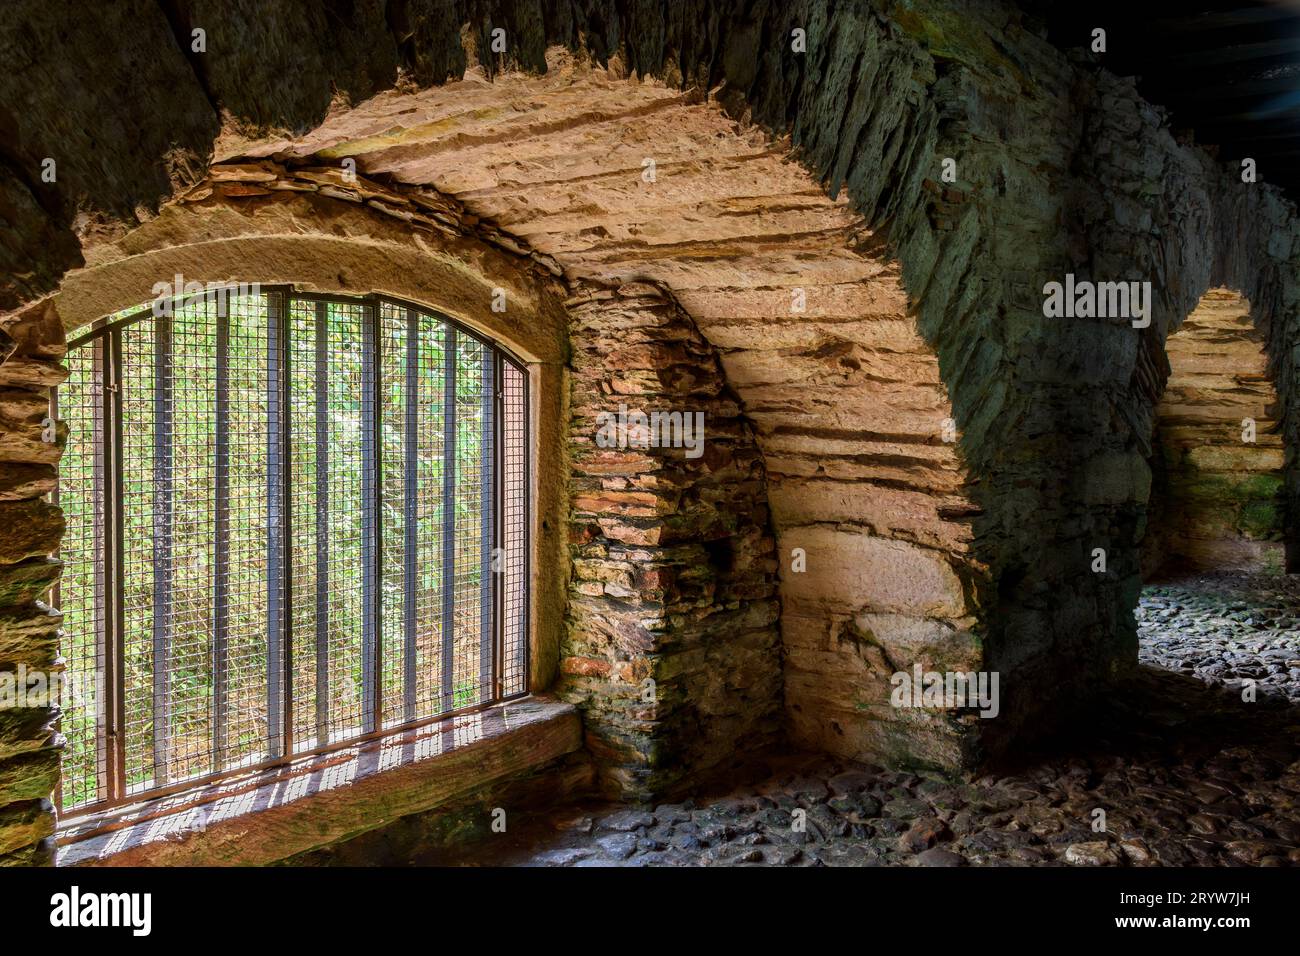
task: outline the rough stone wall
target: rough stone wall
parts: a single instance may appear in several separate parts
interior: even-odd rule
[[[571,545],[574,569],[569,608],[570,630],[563,650],[561,694],[583,709],[588,743],[602,771],[605,791],[646,799],[720,771],[779,740],[781,687],[776,566],[762,457],[714,352],[679,306],[652,285],[632,284],[613,289],[580,289],[571,301],[573,358]],[[697,455],[688,447],[642,447],[637,434],[623,434],[612,448],[603,414],[618,414],[622,405],[629,412],[703,414],[704,436]]]
[[[297,854],[276,863],[283,866],[340,866],[363,867],[390,866],[462,866],[467,845],[499,838],[501,833],[493,831],[494,810],[504,809],[512,827],[518,816],[562,807],[592,796],[595,775],[590,754],[581,750],[500,784],[486,786],[467,796],[427,812],[407,815],[357,836],[319,849]]]
[[[540,69],[553,42],[718,96],[737,117],[789,135],[804,166],[865,219],[867,246],[900,262],[902,283],[948,391],[970,482],[972,601],[984,666],[1016,677],[1004,682],[1003,717],[977,735],[993,750],[1102,686],[1108,676],[1136,658],[1131,610],[1140,584],[1139,547],[1145,530],[1153,413],[1167,374],[1163,340],[1212,284],[1234,288],[1252,301],[1282,405],[1288,532],[1294,542],[1300,492],[1296,219],[1292,205],[1265,184],[1249,184],[1170,132],[1162,114],[1097,65],[1067,60],[1001,0],[869,2],[530,0],[442,4],[355,5],[346,22],[301,34],[285,24],[313,25],[312,4],[124,3],[69,10],[31,0],[0,22],[0,126],[9,144],[0,160],[0,213],[15,226],[0,240],[0,326],[53,290],[84,247],[129,229],[198,178],[209,156],[243,155],[258,131],[304,132],[374,89],[459,78],[495,23],[516,37],[505,56],[481,59],[489,75],[513,67]],[[1151,280],[1157,292],[1151,328],[1140,332],[1121,322],[1043,319],[1041,288],[1071,270],[1081,278]],[[247,55],[191,56],[186,29],[206,20],[210,45]],[[84,85],[77,64],[92,55],[108,63],[101,83]],[[58,185],[41,185],[38,170],[44,157],[62,161]],[[807,30],[807,55],[793,56],[786,41],[795,26]],[[958,182],[937,180],[943,158],[957,160]],[[825,660],[830,672],[862,643],[854,640]],[[1105,574],[1088,568],[1097,546],[1109,554]],[[958,733],[961,754],[975,756],[971,733]],[[102,37],[123,39],[106,58]],[[302,82],[284,83],[286,64]]]
[[[1153,444],[1153,481],[1147,533],[1143,542],[1143,578],[1185,570],[1281,568],[1282,562],[1280,495],[1283,487],[1284,445],[1275,420],[1277,396],[1269,378],[1263,336],[1254,328],[1249,304],[1238,294],[1225,289],[1211,289],[1168,341],[1166,350],[1171,372],[1158,406]],[[1243,422],[1253,423],[1249,435]]]
[[[61,512],[44,498],[54,487],[55,468],[67,436],[66,428],[48,433],[49,389],[67,376],[59,362],[65,350],[62,326],[36,306],[0,334],[0,479],[0,678],[5,698],[19,690],[19,675],[44,675],[45,685],[59,670],[59,614],[44,601],[61,567],[50,555],[56,549],[64,528]],[[0,866],[46,864],[53,861],[54,812],[50,798],[57,786],[62,738],[54,729],[57,710],[38,699],[11,701],[25,706],[0,706]]]
[[[1087,116],[1069,221],[1074,245],[1070,266],[1079,276],[1151,280],[1154,297],[1150,327],[1138,331],[1114,324],[1099,349],[1094,389],[1103,393],[1112,426],[1096,459],[1111,462],[1111,474],[1130,474],[1130,488],[1118,489],[1108,506],[1115,516],[1105,546],[1111,558],[1110,572],[1123,580],[1118,636],[1132,649],[1137,637],[1129,634],[1131,599],[1140,585],[1139,548],[1148,528],[1153,434],[1158,404],[1171,371],[1165,344],[1209,289],[1222,286],[1248,299],[1256,338],[1265,341],[1269,375],[1280,398],[1275,415],[1285,447],[1282,519],[1292,570],[1300,568],[1295,552],[1299,475],[1300,399],[1296,374],[1300,356],[1300,226],[1294,205],[1266,182],[1243,182],[1241,169],[1219,165],[1212,151],[1196,147],[1189,133],[1175,135],[1161,110],[1142,101],[1131,83],[1094,68],[1080,71],[1076,94]]]
[[[897,756],[955,767],[971,761],[971,724],[931,712],[890,707],[891,676],[901,670],[980,670],[981,650],[972,630],[982,575],[970,548],[973,515],[949,397],[934,351],[917,332],[898,264],[882,254],[879,238],[843,200],[829,198],[807,171],[787,158],[788,143],[727,117],[717,103],[586,64],[553,50],[547,76],[506,73],[412,94],[386,94],[330,119],[305,137],[262,144],[251,151],[287,164],[353,161],[368,174],[447,194],[494,229],[517,235],[576,282],[658,281],[677,299],[718,355],[765,459],[780,557],[788,721],[797,744],[854,756]],[[963,191],[924,179],[918,193],[933,205],[934,229],[948,230],[963,207]],[[891,53],[891,75],[882,82],[883,108],[901,111],[890,123],[909,123],[905,96],[914,62]],[[643,178],[645,158],[657,163],[653,180]],[[952,290],[951,276],[935,287]]]
[[[1140,99],[1131,80],[1118,80],[1097,63],[1066,58],[1021,24],[1011,8],[993,2],[964,5],[961,15],[942,4],[882,4],[885,16],[903,28],[902,45],[919,41],[918,59],[932,64],[934,78],[913,70],[925,85],[921,109],[936,113],[927,169],[938,168],[940,156],[956,158],[962,201],[903,202],[888,227],[924,338],[935,347],[958,421],[978,514],[972,550],[992,581],[980,610],[985,666],[1004,675],[1004,715],[982,734],[985,751],[996,753],[1018,736],[1048,728],[1136,660],[1136,634],[1131,614],[1140,587],[1139,546],[1146,527],[1153,410],[1167,375],[1163,341],[1213,284],[1245,293],[1268,345],[1271,375],[1281,396],[1290,500],[1295,497],[1297,316],[1295,208],[1268,184],[1242,182],[1239,170],[1220,167],[1212,153],[1172,134],[1163,112]],[[1155,296],[1150,328],[1139,331],[1126,319],[1047,319],[1043,311],[1043,284],[1069,273],[1084,281],[1150,280]],[[1098,548],[1107,552],[1106,571],[1092,570]],[[813,165],[835,181],[829,155]],[[855,200],[871,196],[849,182]]]

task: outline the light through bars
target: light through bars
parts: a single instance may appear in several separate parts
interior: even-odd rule
[[[70,376],[53,397],[54,411],[72,426],[56,494],[67,520],[61,582],[52,597],[65,615],[62,731],[67,738],[61,799],[64,813],[129,802],[523,694],[527,689],[528,420],[526,370],[501,348],[432,311],[381,297],[314,296],[275,288],[227,296],[199,295],[105,319],[70,345]]]

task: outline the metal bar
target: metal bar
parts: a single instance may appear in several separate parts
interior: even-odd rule
[[[99,465],[101,438],[98,422],[92,422],[92,489],[91,493],[92,533],[92,548],[98,548],[103,540],[98,500],[102,474]],[[97,553],[93,562],[93,588],[96,617],[94,624],[96,655],[102,648],[99,616],[103,606],[99,599],[101,591],[102,563]],[[101,779],[104,756],[103,722],[97,710],[95,725],[96,746],[95,801],[102,800]],[[48,419],[55,430],[59,419],[59,386],[49,388]],[[63,606],[62,579],[61,574],[49,591],[50,607],[61,610]],[[65,782],[61,766],[59,783],[52,796],[56,813],[62,813]],[[50,503],[63,510],[62,491],[62,480],[56,471],[54,487],[50,495]],[[61,732],[64,728],[61,715],[55,722],[55,729]],[[57,701],[60,706],[64,703],[64,694],[60,691]],[[61,546],[54,554],[61,559]],[[102,704],[96,694],[97,709]],[[60,641],[60,653],[66,648]],[[92,377],[96,373],[92,365]]]
[[[448,324],[445,328],[444,364],[443,467],[442,511],[442,559],[440,573],[441,599],[441,666],[439,711],[450,710],[454,704],[455,582],[455,509],[457,426],[456,392],[457,332],[455,326]]]
[[[378,310],[370,306],[362,315],[362,524],[362,677],[363,729],[369,733],[379,726],[380,696],[378,683],[380,661],[379,620],[380,569],[378,552],[379,530],[380,465],[378,450],[379,409],[378,336],[375,326]]]
[[[523,517],[523,543],[521,551],[524,563],[524,572],[522,576],[523,593],[520,603],[520,633],[523,637],[523,654],[520,663],[523,673],[523,689],[518,693],[525,694],[532,690],[532,675],[531,666],[532,638],[530,626],[531,609],[532,573],[534,566],[533,544],[532,473],[531,465],[532,457],[531,436],[532,432],[531,403],[532,390],[528,367],[521,364],[518,368],[521,379],[521,429],[524,452],[522,456],[522,492],[521,513]]]
[[[276,309],[283,297],[268,293],[267,300],[268,313],[266,358],[267,370],[267,686],[268,756],[274,759],[287,752],[283,749],[284,707],[282,685],[284,670],[283,639],[285,632],[286,588],[284,533],[287,524],[284,498],[286,469],[283,459],[283,435],[285,428],[285,413],[283,399],[285,381],[283,325],[280,313],[288,311],[284,308]]]
[[[329,470],[328,305],[322,301],[317,301],[315,311],[315,533],[316,582],[315,605],[316,609],[315,658],[315,718],[317,745],[321,746],[329,742]]]
[[[152,595],[152,754],[154,783],[165,785],[168,780],[168,752],[170,720],[168,693],[168,659],[174,620],[173,597],[173,552],[174,482],[172,454],[174,403],[172,365],[172,315],[156,316],[153,341],[153,381],[152,404],[154,421],[153,440],[152,552],[153,556]]]
[[[279,340],[282,359],[280,390],[281,423],[280,436],[280,454],[282,465],[281,499],[283,506],[283,520],[281,528],[283,627],[280,637],[282,654],[281,677],[283,692],[283,736],[282,753],[286,758],[293,754],[294,738],[294,709],[292,620],[293,616],[292,585],[293,578],[292,515],[293,496],[291,387],[293,366],[290,342],[290,299],[288,295],[273,292],[267,295],[269,320],[279,318]]]
[[[414,308],[422,314],[435,316],[444,327],[456,329],[459,335],[482,343],[497,350],[509,361],[517,366],[524,367],[526,361],[504,345],[496,342],[490,337],[453,317],[434,311],[431,307],[409,302],[399,298],[385,295],[379,295],[374,297],[379,302],[386,302],[400,309]],[[339,299],[344,297],[335,294],[319,296],[328,299]],[[360,300],[354,297],[346,300],[355,303]],[[313,293],[314,299],[319,294]]]
[[[478,697],[494,696],[493,683],[495,651],[493,550],[497,536],[495,489],[497,484],[496,439],[496,370],[497,354],[491,346],[483,348],[481,364],[480,399],[481,406],[480,443],[480,631]]]
[[[92,398],[97,395],[100,404],[97,409],[92,405],[92,487],[91,491],[92,535],[94,553],[93,596],[96,658],[102,662],[105,674],[116,673],[110,642],[111,628],[109,618],[111,603],[108,599],[110,564],[108,550],[112,539],[107,530],[108,521],[106,485],[112,442],[105,437],[110,423],[109,404],[112,399],[106,366],[109,347],[103,336],[92,345]],[[96,719],[96,800],[105,799],[111,790],[113,759],[110,755],[114,742],[110,734],[110,701],[98,686],[95,691]],[[52,390],[51,419],[58,421],[58,388]],[[62,607],[61,594],[55,606]]]
[[[223,768],[227,746],[228,692],[229,578],[230,517],[229,512],[230,467],[229,350],[230,326],[227,303],[224,298],[219,300],[216,320],[215,417],[215,485],[213,493],[214,521],[212,674],[213,678],[212,716],[212,769],[215,773]]]
[[[283,655],[281,678],[285,692],[285,744],[282,751],[287,759],[294,751],[294,537],[294,460],[292,456],[292,429],[294,425],[294,408],[291,401],[292,375],[294,368],[289,339],[289,296],[270,292],[265,299],[276,304],[279,317],[279,346],[285,359],[279,398],[283,412],[279,442],[279,460],[284,463],[282,480],[281,500],[285,505],[285,521],[281,529],[281,553],[285,559],[285,628],[279,637]]]
[[[106,338],[119,326],[115,323],[111,326],[100,326],[93,322],[91,327],[84,333],[68,341],[66,347],[68,353],[79,347],[91,344],[95,339]]]
[[[416,660],[417,653],[418,531],[418,484],[419,342],[420,320],[416,310],[408,308],[406,312],[406,341],[404,447],[404,597],[403,717],[405,721],[414,720],[417,708],[417,683]]]
[[[370,330],[373,388],[371,394],[372,437],[374,448],[374,535],[372,549],[374,563],[373,592],[373,631],[374,635],[372,700],[367,712],[370,716],[369,731],[373,733],[381,732],[383,725],[383,610],[382,585],[384,570],[382,541],[384,532],[382,502],[383,476],[382,398],[383,388],[382,367],[380,351],[383,343],[379,298],[371,294],[363,307],[364,326]]]
[[[125,655],[124,544],[124,484],[122,462],[122,355],[120,330],[114,330],[104,344],[103,367],[105,433],[110,439],[104,461],[109,490],[103,494],[107,538],[104,545],[105,561],[104,583],[106,632],[105,679],[106,709],[109,715],[108,783],[110,799],[125,799],[126,788],[125,729],[126,725],[125,696],[121,675]]]
[[[96,336],[111,330],[121,330],[153,317],[156,299],[133,313],[105,324],[105,319],[95,320],[85,333],[68,341],[66,347],[69,351],[80,346]],[[214,298],[219,302],[229,299],[231,292],[238,292],[247,288],[237,283],[230,283],[211,286],[200,291],[164,299],[169,302],[173,313],[194,303]]]
[[[505,360],[500,351],[493,349],[494,374],[493,400],[494,404],[493,477],[496,491],[493,536],[493,572],[491,579],[493,610],[492,682],[491,699],[496,700],[503,696],[503,674],[504,668],[506,552],[505,540],[506,483],[505,478],[505,409],[504,405],[505,371]]]

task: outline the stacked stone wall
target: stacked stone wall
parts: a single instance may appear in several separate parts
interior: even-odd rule
[[[561,658],[561,693],[582,708],[590,747],[604,769],[606,790],[637,799],[675,790],[762,752],[781,737],[781,678],[775,546],[770,526],[764,465],[752,431],[727,385],[717,355],[677,304],[652,285],[579,291],[571,301],[573,360],[570,444],[572,476],[571,548],[574,572],[569,605],[570,627]],[[663,447],[668,431],[624,429],[619,420],[638,415],[681,415],[704,430],[690,433],[691,446]]]

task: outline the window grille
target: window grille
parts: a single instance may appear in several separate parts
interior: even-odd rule
[[[72,424],[55,497],[66,515],[62,577],[52,597],[65,616],[61,731],[66,735],[61,802],[65,814],[135,801],[509,699],[527,691],[528,415],[525,368],[504,350],[440,314],[387,298],[308,295],[279,288],[209,292],[110,316],[69,345],[69,377],[52,398],[53,412]]]

